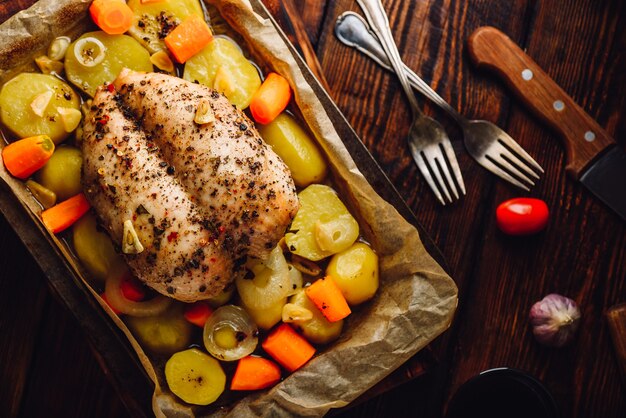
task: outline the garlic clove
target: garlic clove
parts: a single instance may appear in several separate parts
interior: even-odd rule
[[[123,237],[122,248],[123,253],[128,254],[138,254],[144,251],[144,248],[140,241],[136,232],[133,224],[131,220],[126,220],[124,223]]]
[[[152,64],[160,70],[164,71],[168,73],[173,73],[175,68],[173,63],[171,59],[165,50],[160,50],[151,55],[150,60]]]
[[[211,124],[215,122],[215,115],[210,103],[208,99],[201,99],[198,105],[194,118],[194,122],[200,125]]]
[[[51,91],[45,91],[34,98],[30,105],[31,109],[35,115],[40,116],[38,117],[43,117],[44,113],[50,102],[54,93]]]
[[[540,301],[534,304],[531,308],[529,316],[532,327],[533,333],[537,341],[545,345],[556,347],[561,347],[572,340],[579,325],[581,314],[576,302],[564,296],[557,294],[549,294]]]
[[[73,132],[77,128],[80,123],[82,116],[82,114],[80,110],[74,108],[62,107],[58,107],[57,110],[61,118],[62,123],[66,132]]]
[[[293,303],[288,303],[283,306],[282,315],[282,321],[288,323],[306,322],[312,320],[314,314],[309,310],[303,307]]]

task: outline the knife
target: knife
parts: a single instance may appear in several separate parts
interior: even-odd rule
[[[574,179],[579,181],[601,200],[619,214],[622,219],[626,220],[626,152],[580,107],[529,57],[508,37],[496,28],[487,26],[477,29],[468,40],[469,53],[476,66],[490,68],[503,77],[505,81],[535,113],[560,134],[564,141],[567,160],[566,170]]]

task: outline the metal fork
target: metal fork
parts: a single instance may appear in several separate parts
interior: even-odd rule
[[[541,166],[518,144],[504,131],[490,122],[482,120],[469,120],[458,113],[426,83],[408,67],[404,65],[404,71],[411,85],[440,107],[449,113],[462,128],[464,135],[465,146],[472,157],[480,164],[488,170],[515,185],[525,190],[529,190],[528,185],[533,186],[535,180],[539,179],[538,173],[544,172]],[[353,12],[346,12],[339,16],[335,28],[335,32],[340,41],[347,45],[355,48],[371,58],[383,67],[389,70],[393,69],[376,33],[372,32],[367,22],[359,15]]]
[[[382,42],[383,48],[398,76],[409,101],[413,116],[413,121],[409,131],[408,140],[411,153],[420,171],[440,202],[445,205],[446,201],[442,195],[442,191],[449,202],[453,202],[450,190],[456,201],[460,198],[457,185],[463,195],[466,193],[464,184],[452,145],[442,126],[433,119],[426,116],[420,111],[415,95],[411,89],[406,74],[402,70],[404,66],[392,36],[389,26],[389,22],[380,0],[357,0],[373,29]],[[452,177],[448,164],[452,170],[456,184]]]

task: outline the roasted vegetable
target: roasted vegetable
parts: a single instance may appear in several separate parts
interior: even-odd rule
[[[40,135],[48,135],[56,145],[64,140],[69,135],[58,109],[63,108],[79,109],[80,101],[76,93],[66,84],[54,76],[50,75],[31,73],[21,73],[4,84],[0,93],[0,108],[2,123],[16,136],[22,138]]]
[[[301,320],[297,318],[288,319],[295,328],[299,330],[306,339],[311,342],[317,344],[326,344],[335,340],[340,336],[343,326],[343,320],[331,322],[326,319],[320,311],[306,295],[303,289],[289,299],[289,304],[292,304],[301,309],[309,311],[312,315],[310,320],[305,317]]]
[[[98,230],[95,215],[88,213],[73,225],[73,245],[75,253],[82,264],[92,276],[103,281],[109,276],[121,274],[126,266],[124,261],[121,257],[115,250],[113,244],[109,235],[104,232]]]
[[[184,349],[190,344],[192,335],[193,325],[186,320],[183,315],[183,308],[182,304],[176,303],[159,315],[142,317],[132,316],[125,317],[125,321],[135,337],[139,342],[141,346],[152,352],[160,354],[170,354]]]
[[[59,146],[49,160],[37,174],[38,181],[45,187],[53,191],[59,200],[64,200],[79,193],[82,189],[81,182],[82,154],[79,149],[69,146]]]
[[[327,165],[320,151],[317,146],[307,133],[298,123],[294,118],[284,112],[268,124],[259,126],[259,131],[264,140],[271,145],[273,149],[281,158],[289,168],[295,183],[299,187],[305,187],[313,183],[321,183],[325,178],[327,171]]]
[[[282,317],[283,308],[287,301],[286,297],[279,300],[273,305],[269,306],[266,308],[253,309],[248,307],[245,303],[241,302],[241,306],[246,310],[258,327],[266,330],[270,329],[280,321]]]
[[[326,270],[327,274],[332,277],[339,288],[350,305],[357,305],[372,298],[376,292],[379,284],[378,265],[378,257],[370,247],[363,243],[355,243],[352,247],[340,253],[334,255],[331,259]]]
[[[220,363],[209,355],[195,348],[175,353],[168,361],[165,366],[165,375],[168,386],[173,393],[187,403],[198,405],[207,405],[213,402],[221,395],[224,390],[226,382],[226,377],[221,367]]]
[[[194,15],[199,17],[203,17],[203,12],[198,0],[164,0],[156,2],[146,2],[139,0],[128,0],[127,4],[133,11],[134,15],[133,24],[128,32],[132,36],[152,53],[166,49],[163,39],[176,27],[183,21],[190,16]]]
[[[109,35],[101,31],[85,33],[69,46],[65,60],[65,69],[68,80],[88,94],[93,96],[97,87],[113,81],[123,68],[139,71],[149,72],[153,70],[149,52],[131,37],[124,35]]]
[[[246,59],[237,45],[232,41],[223,37],[216,37],[201,51],[186,62],[183,78],[190,81],[196,81],[202,84],[213,88],[224,94],[232,103],[241,109],[247,108],[254,94],[261,85],[261,81],[257,69]]]
[[[297,232],[288,232],[285,236],[288,251],[313,261],[317,261],[348,248],[354,243],[360,233],[358,224],[341,201],[333,189],[324,185],[314,184],[301,191],[298,195],[301,206],[292,223],[291,230]]]

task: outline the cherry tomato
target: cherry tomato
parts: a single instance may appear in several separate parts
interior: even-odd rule
[[[536,233],[544,229],[548,223],[549,211],[546,203],[542,200],[534,198],[514,198],[501,203],[496,210],[496,217],[498,228],[505,233],[511,235],[528,235]]]

